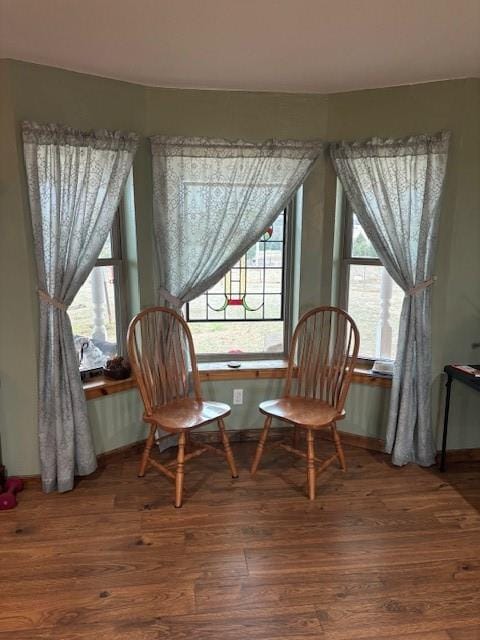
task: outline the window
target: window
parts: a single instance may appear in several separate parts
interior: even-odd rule
[[[97,370],[105,364],[106,360],[117,354],[123,355],[126,329],[126,308],[123,283],[124,273],[124,265],[122,256],[121,225],[120,211],[117,211],[111,231],[96,263],[89,276],[78,292],[68,311],[71,321],[75,345],[79,361],[79,368],[82,373]]]
[[[287,342],[286,332],[288,325],[288,258],[294,206],[288,206],[278,217],[262,237],[216,285],[187,305],[186,315],[193,337],[196,351],[200,358],[210,356],[234,359],[244,358],[279,357],[285,354]]]
[[[402,290],[389,276],[356,216],[349,207],[346,207],[342,268],[341,304],[355,320],[360,333],[360,358],[370,361],[377,359],[395,359],[397,346],[399,319],[404,295]]]

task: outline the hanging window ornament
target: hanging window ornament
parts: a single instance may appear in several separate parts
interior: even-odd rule
[[[269,226],[271,227],[268,227],[262,236],[260,241],[263,242],[265,242],[271,239],[273,234],[273,226]]]

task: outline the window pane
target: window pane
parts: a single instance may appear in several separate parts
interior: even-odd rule
[[[271,320],[282,320],[284,253],[284,212],[282,212],[263,236],[220,281],[188,305],[188,322],[229,320],[230,321]]]
[[[223,354],[235,351],[248,353],[283,352],[284,258],[285,212],[282,212],[262,237],[232,268],[223,278],[206,292],[187,305],[187,318],[195,340],[197,353],[202,354]]]
[[[113,257],[112,254],[112,243],[111,232],[108,236],[106,241],[100,253],[99,258],[100,259],[109,259]]]
[[[111,266],[94,267],[87,280],[79,291],[68,311],[70,316],[76,349],[80,363],[81,352],[83,351],[82,361],[80,365],[80,370],[88,370],[102,367],[107,360],[118,352],[117,339],[115,296],[115,267]]]
[[[399,319],[404,295],[401,289],[393,281],[382,266],[370,265],[349,265],[349,288],[348,311],[357,324],[360,334],[360,356],[368,358],[395,358],[397,345]]]
[[[284,349],[283,326],[283,321],[257,322],[227,322],[211,322],[193,323],[189,325],[192,333],[197,354],[232,354],[232,359],[235,359],[235,354],[244,353],[283,353]]]
[[[378,255],[370,241],[367,237],[356,215],[353,213],[352,220],[352,246],[351,257],[360,258],[364,257],[371,258],[378,258]]]

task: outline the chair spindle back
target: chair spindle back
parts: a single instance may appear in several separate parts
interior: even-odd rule
[[[192,336],[188,326],[182,317],[173,310],[163,307],[151,307],[142,311],[133,318],[128,329],[127,338],[128,354],[144,404],[146,413],[150,414],[158,407],[172,401],[191,396],[191,386],[196,399],[201,400],[200,385]]]
[[[318,307],[306,313],[299,321],[292,339],[287,378],[284,395],[308,398],[324,401],[342,412],[358,354],[359,346],[359,332],[353,319],[344,311],[335,307]]]

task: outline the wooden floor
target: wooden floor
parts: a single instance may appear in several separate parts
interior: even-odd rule
[[[255,481],[249,478],[248,468],[254,448],[250,443],[233,445],[240,470],[240,480],[231,480],[225,462],[216,456],[204,456],[187,466],[184,508],[175,511],[172,505],[172,485],[152,471],[143,479],[136,479],[137,455],[131,452],[80,483],[73,493],[46,496],[33,486],[21,494],[18,509],[0,513],[0,640],[146,639],[193,640],[300,640],[305,639],[480,640],[480,463],[454,464],[446,474],[416,467],[393,468],[384,455],[346,446],[349,470],[345,475],[333,466],[318,480],[318,499],[312,504],[304,496],[303,463],[277,450],[266,454]],[[330,452],[330,442],[317,447]]]

